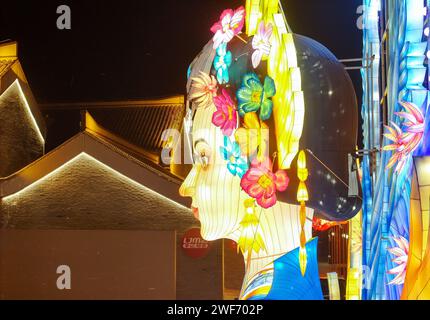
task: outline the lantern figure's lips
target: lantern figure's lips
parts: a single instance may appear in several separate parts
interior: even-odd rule
[[[196,219],[199,220],[199,209],[195,207],[191,207],[192,211],[193,214]]]

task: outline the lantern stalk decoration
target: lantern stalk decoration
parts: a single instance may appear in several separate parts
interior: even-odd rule
[[[306,206],[305,202],[309,200],[308,190],[305,183],[308,177],[308,171],[306,167],[306,156],[303,150],[298,154],[297,167],[297,175],[300,181],[298,188],[297,195],[297,200],[300,204],[300,221],[301,225],[300,244],[299,259],[300,269],[303,277],[305,275],[307,263],[306,242],[305,226],[306,220]]]
[[[248,261],[252,253],[253,252],[257,253],[261,250],[266,250],[264,242],[261,235],[258,231],[259,219],[256,214],[256,210],[255,199],[251,198],[244,201],[245,213],[244,217],[240,224],[240,236],[238,240],[238,244],[237,248],[241,250],[244,256],[246,251],[248,254]]]

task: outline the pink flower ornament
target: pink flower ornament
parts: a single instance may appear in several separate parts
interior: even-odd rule
[[[235,35],[239,34],[243,27],[245,19],[245,10],[243,5],[235,10],[229,9],[223,11],[220,17],[220,21],[216,22],[211,28],[211,30],[214,34],[213,41],[214,43],[213,48],[216,49],[223,43],[227,43],[231,41]]]
[[[388,273],[389,274],[395,275],[394,279],[388,283],[391,285],[400,285],[405,282],[408,258],[409,250],[409,243],[404,237],[400,236],[401,237],[393,238],[398,247],[389,248],[388,250],[395,258],[391,260],[397,265],[397,266],[389,270]]]
[[[421,142],[424,134],[424,124],[425,120],[420,108],[414,104],[409,102],[401,101],[400,104],[404,107],[407,112],[398,112],[395,114],[406,120],[403,125],[405,130],[403,132],[400,127],[391,121],[392,127],[385,126],[389,133],[384,134],[385,137],[394,143],[382,147],[384,151],[394,151],[387,165],[387,169],[397,164],[395,171],[400,172],[403,168],[410,154],[412,154]]]
[[[252,55],[252,64],[254,68],[258,67],[262,60],[268,57],[270,53],[271,47],[270,39],[272,35],[273,31],[273,27],[271,23],[265,25],[264,21],[261,21],[258,28],[256,35],[253,37],[252,44],[253,49],[255,50]]]
[[[271,207],[276,204],[277,200],[276,191],[284,191],[288,188],[289,180],[287,174],[284,170],[280,170],[275,173],[272,172],[271,166],[271,162],[268,158],[265,162],[260,162],[255,158],[251,164],[251,168],[246,172],[241,181],[241,187],[247,194],[256,200],[256,201],[261,207],[266,209]]]
[[[232,99],[229,94],[227,90],[222,89],[221,95],[212,98],[217,110],[213,113],[212,122],[217,127],[221,128],[223,135],[227,136],[231,136],[234,131],[237,127],[238,120],[237,109],[236,103]]]

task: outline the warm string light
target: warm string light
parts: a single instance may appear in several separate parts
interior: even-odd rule
[[[20,190],[12,194],[6,196],[1,199],[2,202],[16,201],[23,197],[24,197],[25,193],[30,192],[36,188],[44,183],[48,183],[50,178],[58,174],[63,173],[67,169],[74,165],[78,161],[87,161],[92,163],[108,171],[112,176],[117,177],[126,182],[142,190],[158,197],[171,204],[189,211],[189,208],[149,188],[137,181],[136,181],[99,160],[93,156],[85,152],[81,152],[42,177],[37,180],[32,182]]]
[[[0,95],[0,99],[1,99],[8,94],[10,90],[11,90],[15,87],[15,85],[18,90],[20,97],[24,104],[25,110],[40,140],[43,144],[44,146],[45,142],[45,139],[42,133],[41,129],[38,124],[30,106],[25,95],[20,83],[18,79],[17,79]]]

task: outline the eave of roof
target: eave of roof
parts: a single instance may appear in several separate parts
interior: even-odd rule
[[[28,114],[28,118],[37,134],[41,142],[45,145],[45,139],[44,126],[41,125],[37,118],[38,114],[35,110],[34,107],[32,108],[26,95],[19,79],[16,79],[7,89],[0,93],[0,99],[1,101],[5,95],[6,97],[9,91],[14,89],[18,92],[19,98],[17,99],[21,100],[23,107]]]
[[[0,178],[0,197],[3,198],[9,197],[32,185],[36,182],[54,171],[84,152],[109,167],[137,183],[150,189],[178,204],[189,208],[190,204],[190,200],[180,196],[178,191],[181,181],[171,175],[166,173],[135,158],[112,144],[88,131],[84,131],[73,137],[63,144],[21,170],[6,178]]]
[[[177,95],[175,96],[165,97],[157,99],[143,99],[131,100],[109,101],[85,102],[59,102],[39,104],[42,111],[54,110],[80,110],[103,109],[133,108],[146,107],[174,106],[184,106],[185,103],[183,95]]]
[[[0,44],[0,96],[15,83],[17,83],[27,105],[30,110],[32,116],[37,125],[38,129],[43,140],[46,138],[46,127],[43,116],[42,116],[38,105],[34,97],[18,57],[18,46],[17,42],[12,41],[8,41]]]
[[[99,125],[91,115],[88,111],[85,114],[85,131],[90,133],[116,147],[117,147],[127,154],[138,160],[171,177],[176,180],[183,181],[183,178],[177,175],[172,173],[170,169],[170,165],[162,166],[160,158],[160,153],[153,150],[148,150],[141,147],[123,138]]]
[[[17,58],[13,58],[7,59],[3,57],[0,57],[0,79],[11,69],[13,65],[17,60]]]
[[[173,133],[172,131],[179,133],[182,126],[185,110],[185,105],[179,105],[177,106],[166,106],[117,109],[94,109],[89,111],[92,116],[98,124],[109,131],[135,145],[155,154],[159,155],[166,143],[163,139],[163,135],[167,132]]]

